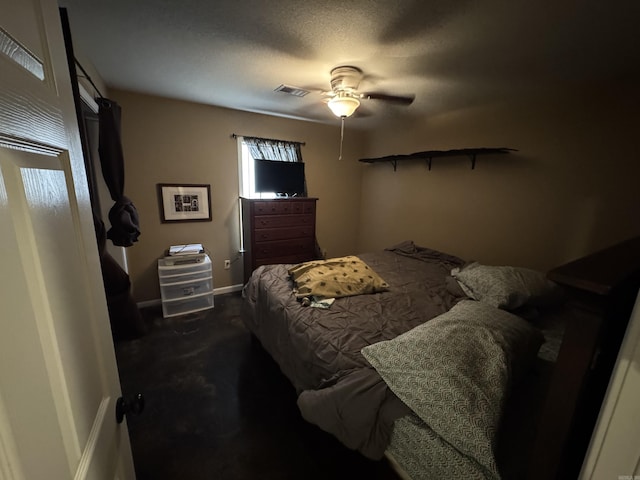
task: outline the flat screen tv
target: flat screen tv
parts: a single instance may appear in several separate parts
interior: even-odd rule
[[[278,161],[259,159],[254,159],[255,177],[255,188],[256,192],[274,192],[281,195],[290,196],[303,196],[305,192],[305,174],[303,162],[296,162]]]

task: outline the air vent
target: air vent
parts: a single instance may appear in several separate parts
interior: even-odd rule
[[[285,85],[279,85],[274,91],[288,94],[299,97],[303,97],[309,93],[311,93],[308,91],[298,87],[289,86]]]

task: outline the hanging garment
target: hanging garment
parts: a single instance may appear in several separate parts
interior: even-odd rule
[[[138,213],[131,200],[124,195],[124,161],[120,133],[121,110],[119,105],[115,102],[105,98],[101,98],[97,100],[99,107],[99,153],[102,173],[112,198],[115,203],[109,213],[111,227],[107,233],[107,238],[111,240],[114,245],[126,247],[130,246],[137,241],[140,234]]]

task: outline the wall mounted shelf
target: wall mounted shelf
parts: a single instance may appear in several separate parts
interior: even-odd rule
[[[432,158],[459,156],[468,156],[471,161],[471,168],[474,169],[477,155],[495,154],[503,154],[518,150],[499,146],[495,148],[470,148],[446,150],[435,150],[418,152],[404,155],[392,155],[375,158],[368,158],[360,159],[359,162],[370,163],[374,163],[387,162],[392,164],[395,172],[399,161],[412,160],[427,160],[428,170],[431,170]]]

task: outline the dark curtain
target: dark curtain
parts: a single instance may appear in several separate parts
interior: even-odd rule
[[[255,137],[245,137],[243,139],[247,146],[251,155],[255,159],[260,159],[275,160],[293,162],[302,162],[301,144],[297,142],[291,142],[279,140],[266,139]]]
[[[129,247],[138,240],[140,234],[138,213],[130,199],[124,195],[124,161],[121,142],[120,129],[121,107],[115,102],[105,98],[101,98],[97,100],[99,107],[99,151],[101,167],[104,179],[107,185],[112,199],[115,203],[109,211],[109,218],[111,225],[106,237],[118,246]]]
[[[120,133],[121,108],[116,102],[100,97],[97,101],[99,108],[99,133],[98,150],[102,174],[114,204],[108,214],[111,227],[106,233],[104,223],[100,218],[94,218],[101,262],[102,272],[113,335],[115,339],[136,337],[147,332],[144,322],[131,293],[131,284],[129,276],[105,249],[107,237],[115,246],[128,247],[138,240],[140,234],[138,213],[130,199],[124,195],[124,161]]]

